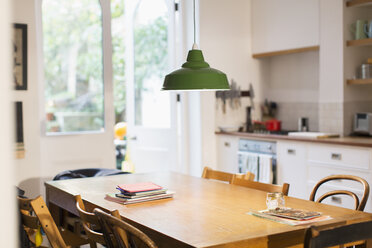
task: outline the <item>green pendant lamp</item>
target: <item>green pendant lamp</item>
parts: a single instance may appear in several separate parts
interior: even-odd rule
[[[191,50],[188,52],[187,61],[183,64],[181,69],[172,72],[166,76],[164,82],[162,90],[178,90],[182,91],[193,90],[197,91],[208,90],[230,90],[226,74],[218,70],[211,68],[208,63],[205,62],[203,56],[202,51],[197,49],[195,38],[195,0],[193,2],[194,34],[194,44]]]

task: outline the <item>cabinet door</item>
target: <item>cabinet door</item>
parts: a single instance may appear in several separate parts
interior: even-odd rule
[[[239,138],[238,137],[230,136],[222,135],[224,136],[217,136],[217,169],[219,170],[228,172],[233,173],[238,173],[238,142]]]
[[[252,54],[284,50],[319,45],[319,0],[252,0]]]
[[[306,184],[307,180],[306,152],[306,145],[300,142],[291,142],[281,141],[277,143],[277,160],[278,182],[279,184],[286,183],[290,184],[289,192],[289,196],[305,199],[309,198],[307,186]]]
[[[308,183],[311,187],[309,190],[320,180],[327,176],[339,174],[342,175],[354,175],[365,179],[371,187],[372,183],[372,175],[371,171],[372,157],[372,149],[353,146],[328,145],[312,144],[308,144],[308,151],[307,165],[308,169]],[[342,189],[349,190],[355,193],[360,197],[362,194],[362,187],[359,183],[347,180],[335,180],[322,185],[319,193],[317,193],[316,198],[322,195],[322,190],[329,190]],[[348,208],[353,208],[353,201],[350,201],[351,197],[345,197],[338,196],[332,197],[324,202]],[[372,196],[370,194],[364,211],[368,212],[372,212]]]

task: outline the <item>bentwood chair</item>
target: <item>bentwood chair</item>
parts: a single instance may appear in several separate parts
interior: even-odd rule
[[[84,203],[80,195],[76,195],[75,198],[76,203],[76,207],[80,216],[85,233],[89,240],[90,246],[92,248],[97,248],[97,243],[104,245],[106,245],[106,241],[103,233],[102,232],[102,228],[97,216],[94,213],[86,211],[86,208]],[[125,244],[128,244],[127,238],[125,232],[120,232],[120,234]],[[120,218],[120,213],[116,210],[110,213],[116,217]]]
[[[333,247],[337,245],[343,245],[339,247],[349,246],[351,244],[355,243],[372,238],[372,221],[368,221],[359,223],[351,224],[344,226],[332,227],[325,229],[320,229],[317,227],[313,226],[309,228],[305,231],[304,248],[314,248]]]
[[[109,248],[114,247],[124,248],[137,247],[157,248],[156,244],[144,233],[135,227],[114,216],[108,214],[101,210],[96,208],[93,212],[98,218],[100,222],[103,229],[104,236],[106,240],[106,243]],[[128,241],[129,245],[124,242],[121,235],[120,236],[120,231],[125,231],[128,237]],[[110,233],[112,233],[114,238],[111,238]]]
[[[235,175],[236,177],[248,180],[253,180],[255,175],[253,173],[249,172],[245,173],[247,174],[234,174],[226,172],[215,170],[209,167],[204,167],[203,173],[202,174],[202,178],[209,179],[217,180],[226,182],[231,183],[232,180],[234,176]]]
[[[366,180],[357,176],[349,175],[331,175],[320,180],[314,187],[311,193],[310,198],[311,201],[315,201],[315,197],[318,190],[324,183],[329,182],[335,180],[339,181],[340,180],[349,180],[354,181],[360,183],[363,187],[363,195],[360,200],[359,198],[355,193],[348,190],[336,190],[330,191],[324,194],[317,198],[316,202],[321,202],[327,198],[336,195],[347,195],[353,198],[355,203],[355,210],[358,210],[363,211],[367,202],[369,194],[369,185]]]
[[[34,199],[27,199],[18,197],[18,203],[21,215],[22,224],[32,244],[36,247],[38,242],[37,240],[41,238],[41,236],[37,237],[37,235],[42,235],[36,233],[39,232],[41,227],[43,229],[49,241],[50,245],[54,248],[66,248],[71,246],[67,246],[49,211],[44,201],[41,196]]]
[[[231,182],[231,184],[241,186],[259,190],[272,193],[275,192],[282,192],[284,196],[285,194],[287,197],[289,189],[289,184],[287,183],[282,184],[284,185],[279,185],[269,184],[258,182],[250,180],[242,179],[235,176],[233,176],[233,178]]]

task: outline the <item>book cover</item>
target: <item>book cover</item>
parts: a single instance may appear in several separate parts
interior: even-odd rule
[[[117,193],[116,195],[117,197],[126,198],[137,198],[145,196],[157,195],[166,193],[167,189],[161,189],[159,190],[148,191],[133,193],[127,194],[129,193]]]
[[[123,192],[132,193],[142,192],[145,191],[150,191],[162,189],[162,187],[158,185],[151,182],[139,182],[141,183],[127,184],[121,184],[116,187]]]
[[[118,197],[117,198],[115,193],[112,193],[106,194],[105,199],[111,201],[126,205],[127,204],[137,203],[142,202],[150,201],[160,199],[170,198],[173,197],[174,193],[175,192],[168,191],[167,193],[149,196],[145,196],[137,198],[132,198],[134,199],[128,198],[124,198]]]

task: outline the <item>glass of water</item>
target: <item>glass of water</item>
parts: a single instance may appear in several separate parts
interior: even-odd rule
[[[279,192],[276,192],[272,193],[267,193],[266,204],[268,209],[271,210],[278,208],[281,208],[285,206],[285,202],[284,198],[283,193]]]

